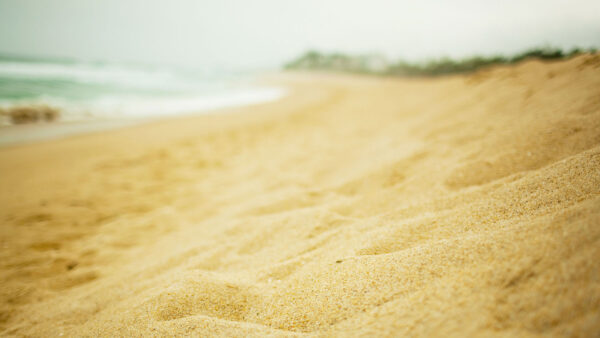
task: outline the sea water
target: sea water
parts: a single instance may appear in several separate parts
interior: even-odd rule
[[[195,113],[217,108],[265,102],[278,99],[285,95],[284,88],[252,86],[248,84],[253,72],[234,72],[198,70],[193,71],[173,68],[100,62],[81,62],[69,60],[54,60],[30,59],[0,56],[0,108],[5,112],[14,107],[44,105],[58,110],[60,121],[71,121],[95,119],[131,119]],[[5,117],[3,124],[10,124],[9,119]]]

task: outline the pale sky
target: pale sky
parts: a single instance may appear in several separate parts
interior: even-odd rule
[[[379,52],[391,59],[402,58],[410,60],[446,56],[460,57],[474,54],[513,53],[531,47],[546,44],[567,48],[575,46],[600,48],[600,0],[452,0],[393,1],[379,0],[358,1],[348,0],[216,0],[212,1],[198,0],[0,0],[0,53],[68,57],[79,59],[136,62],[194,67],[247,68],[276,67],[309,49],[355,53]]]

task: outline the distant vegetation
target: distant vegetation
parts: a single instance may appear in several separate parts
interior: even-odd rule
[[[576,49],[566,52],[558,48],[542,47],[528,50],[512,57],[500,56],[478,56],[457,60],[446,58],[420,63],[411,63],[403,61],[389,62],[382,56],[376,55],[351,56],[339,53],[322,53],[315,51],[310,51],[285,65],[285,69],[327,70],[388,75],[411,76],[437,76],[451,74],[473,72],[487,66],[502,64],[513,64],[528,59],[553,60],[565,59],[583,53],[595,53],[596,49]]]

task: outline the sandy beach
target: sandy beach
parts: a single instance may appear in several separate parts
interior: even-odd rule
[[[284,73],[265,80],[289,87],[290,95],[276,102],[224,110],[214,114],[173,119],[28,144],[0,147],[0,336],[70,336],[441,336],[573,336],[600,336],[600,57],[597,53],[557,62],[526,61],[514,66],[498,66],[469,75],[411,79],[310,73]]]

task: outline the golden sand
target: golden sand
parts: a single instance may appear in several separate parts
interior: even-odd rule
[[[429,79],[389,79],[340,75],[290,74],[271,79],[292,87],[293,94],[279,102],[228,110],[222,114],[169,120],[153,124],[0,150],[0,334],[6,336],[266,336],[308,335],[333,336],[600,336],[600,56],[586,55],[562,62],[548,63],[529,61],[513,67],[498,67],[471,75]]]

